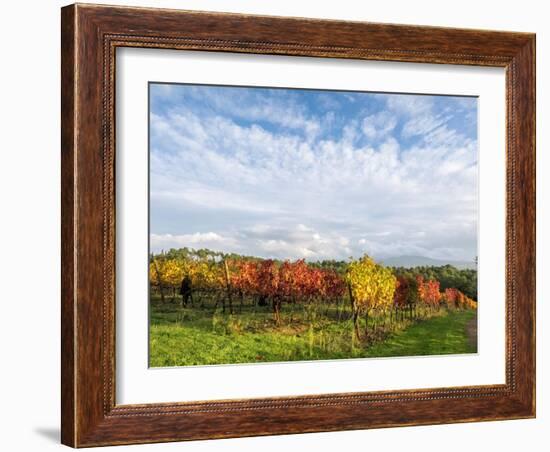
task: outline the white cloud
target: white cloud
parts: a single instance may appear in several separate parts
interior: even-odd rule
[[[410,95],[404,94],[402,95],[392,95],[387,97],[387,106],[389,110],[397,113],[406,114],[412,116],[425,113],[429,111],[433,108],[433,96]]]
[[[333,232],[321,233],[310,227],[302,224],[285,226],[277,226],[257,225],[248,230],[241,233],[245,239],[252,242],[262,256],[270,256],[285,259],[305,258],[315,260],[329,259],[335,257],[346,258],[352,250],[349,246],[349,239]]]
[[[403,127],[402,134],[406,137],[424,135],[429,133],[445,124],[449,119],[449,117],[445,117],[441,115],[436,116],[431,114],[424,114],[422,115],[415,116],[407,121]]]
[[[228,248],[237,249],[238,245],[234,238],[230,237],[226,237],[214,232],[198,233],[177,235],[167,234],[150,234],[150,245],[153,250],[167,250],[171,248],[189,247],[198,248],[203,248],[205,247],[215,249],[223,248],[227,250]]]
[[[367,137],[372,139],[380,137],[384,137],[396,127],[398,119],[387,111],[382,111],[375,114],[370,115],[364,118],[362,125],[362,131]]]
[[[471,259],[475,253],[476,240],[477,142],[464,137],[448,125],[448,117],[434,113],[431,99],[415,96],[389,96],[387,110],[369,115],[360,122],[350,122],[345,126],[341,137],[315,138],[317,133],[305,115],[291,112],[286,119],[280,118],[279,123],[287,121],[288,127],[273,131],[256,124],[246,126],[219,114],[202,115],[183,106],[162,115],[152,115],[151,129],[154,145],[151,156],[151,199],[156,210],[171,213],[178,211],[182,219],[173,229],[174,235],[151,234],[151,246],[156,249],[178,246],[206,247],[252,255],[311,259],[342,258],[367,252],[379,257],[404,254],[416,254],[453,259]],[[271,114],[281,116],[278,105],[264,104],[256,113],[249,107],[244,114],[251,118]],[[404,149],[397,135],[398,117],[403,121],[402,135],[422,138]],[[360,135],[376,141],[359,145]],[[193,224],[186,222],[186,215],[193,220]]]
[[[321,130],[320,120],[308,116],[303,107],[285,94],[285,90],[271,90],[273,96],[265,96],[259,95],[253,90],[240,89],[226,90],[222,93],[214,90],[203,90],[192,88],[189,90],[190,96],[202,103],[214,106],[218,112],[227,113],[234,117],[245,119],[251,121],[267,121],[295,131],[302,131],[309,139],[313,139]]]

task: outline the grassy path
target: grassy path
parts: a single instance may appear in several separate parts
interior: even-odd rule
[[[452,312],[445,316],[437,317],[415,324],[403,331],[396,333],[382,343],[375,344],[368,349],[367,356],[374,357],[407,356],[445,354],[475,353],[477,349],[477,332],[472,328],[472,324],[476,325],[476,311],[459,311]]]
[[[469,343],[472,347],[477,350],[477,327],[478,325],[477,312],[476,310],[475,314],[472,319],[469,320],[466,326],[466,331]]]

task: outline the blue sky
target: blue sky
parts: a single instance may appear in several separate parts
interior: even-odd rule
[[[357,257],[367,253],[379,259],[404,255],[417,255],[450,260],[472,260],[477,253],[477,98],[286,89],[161,84],[150,84],[150,241],[152,251],[186,246],[268,257],[315,260]]]

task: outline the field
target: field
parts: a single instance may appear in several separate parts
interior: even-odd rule
[[[270,309],[254,306],[244,306],[233,315],[222,313],[220,307],[214,311],[213,307],[182,307],[176,303],[161,303],[156,299],[151,305],[150,344],[150,367],[294,361],[330,359],[472,353],[477,351],[475,310],[454,310],[442,309],[429,317],[403,321],[392,328],[388,319],[373,318],[372,323],[378,323],[377,331],[369,331],[368,339],[356,340],[348,313],[339,312],[334,306],[321,306],[314,321],[310,321],[308,313],[300,306],[287,306],[282,314],[279,327],[275,323]],[[359,326],[364,331],[364,323]]]
[[[476,351],[477,273],[473,270],[459,270],[451,266],[404,268],[387,267],[377,263],[367,255],[355,260],[314,262],[265,259],[201,250],[181,249],[150,257],[150,317],[149,354],[151,367],[342,359],[373,357],[470,353]]]

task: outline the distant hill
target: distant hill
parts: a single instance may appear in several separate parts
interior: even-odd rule
[[[422,256],[398,256],[380,260],[380,263],[392,267],[403,267],[408,268],[420,266],[438,266],[451,265],[459,269],[476,269],[476,265],[475,262],[434,259]]]

